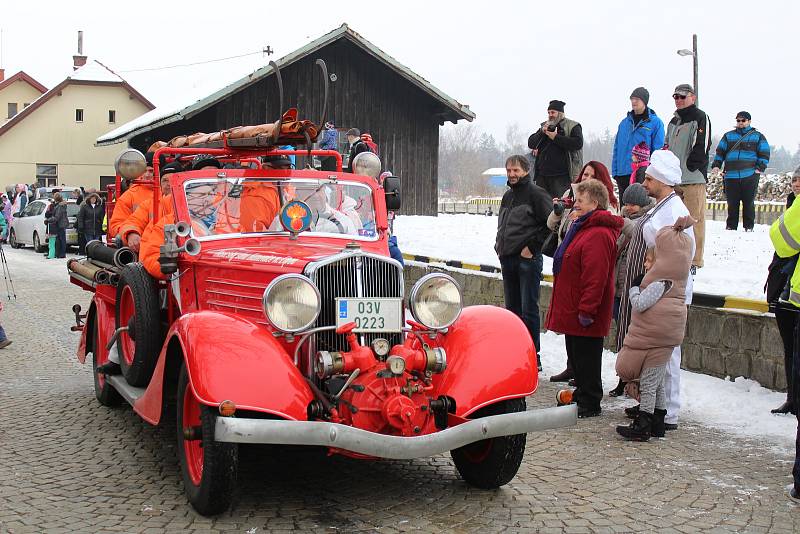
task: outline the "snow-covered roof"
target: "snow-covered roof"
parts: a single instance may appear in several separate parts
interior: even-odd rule
[[[180,104],[157,108],[109,132],[98,138],[96,144],[100,146],[123,142],[143,132],[193,116],[232,94],[272,73],[274,68],[267,65],[205,97],[195,94],[187,96]],[[347,38],[392,68],[399,74],[450,109],[454,118],[472,121],[476,114],[470,110],[468,105],[464,105],[439,90],[422,77],[412,71],[355,32],[345,23],[338,28],[279,59],[275,62],[279,68],[283,68],[316,51],[340,38]]]
[[[123,79],[103,64],[96,60],[92,60],[70,74],[67,78],[72,80],[79,81],[107,82],[118,83],[124,83]]]

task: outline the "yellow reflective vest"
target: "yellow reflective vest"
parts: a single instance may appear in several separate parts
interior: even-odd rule
[[[795,202],[771,226],[770,231],[770,238],[778,256],[785,258],[793,256],[800,252],[800,202]],[[796,266],[791,278],[791,288],[789,301],[795,306],[800,307],[800,270]]]

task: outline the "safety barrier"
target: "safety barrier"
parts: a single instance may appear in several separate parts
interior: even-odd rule
[[[766,301],[730,296],[715,295],[694,291],[692,304],[700,307],[746,310],[764,313],[769,311],[769,306]],[[426,256],[404,253],[403,256],[406,260],[429,264],[439,264],[449,267],[497,274],[501,273],[500,267],[482,264],[473,264],[456,260],[448,260]],[[545,273],[542,281],[553,283],[553,275]]]

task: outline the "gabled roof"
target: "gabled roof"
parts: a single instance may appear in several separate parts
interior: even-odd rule
[[[339,39],[347,39],[392,69],[401,76],[444,105],[451,113],[447,120],[456,121],[462,119],[472,121],[476,114],[470,110],[468,105],[461,104],[432,85],[426,80],[387,54],[353,30],[345,23],[338,28],[279,59],[275,62],[281,69],[330,44]],[[100,146],[123,142],[139,134],[161,126],[192,117],[231,95],[273,73],[273,68],[267,65],[204,98],[193,98],[182,105],[155,109],[105,134],[98,139],[96,144]]]
[[[32,77],[23,71],[20,71],[12,76],[0,82],[0,91],[1,91],[8,86],[17,81],[23,81],[29,84],[35,89],[41,93],[47,92],[47,88]]]
[[[56,86],[43,94],[20,112],[0,127],[0,136],[1,136],[34,112],[45,103],[58,94],[67,86],[72,85],[117,86],[124,88],[134,98],[138,100],[150,110],[156,108],[153,104],[109,68],[96,60],[92,60],[69,75],[66,79]]]

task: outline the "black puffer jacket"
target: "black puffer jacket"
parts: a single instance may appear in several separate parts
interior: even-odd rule
[[[513,185],[509,184],[510,188],[503,196],[499,212],[495,250],[499,256],[518,255],[526,245],[533,254],[541,251],[541,247],[550,232],[546,223],[553,206],[553,201],[545,190],[532,182],[530,175],[526,175]]]
[[[90,193],[82,204],[76,218],[76,228],[80,233],[98,236],[103,235],[102,224],[104,216],[104,208],[99,196],[95,193]],[[94,197],[96,200],[94,205],[90,204],[89,200]]]

